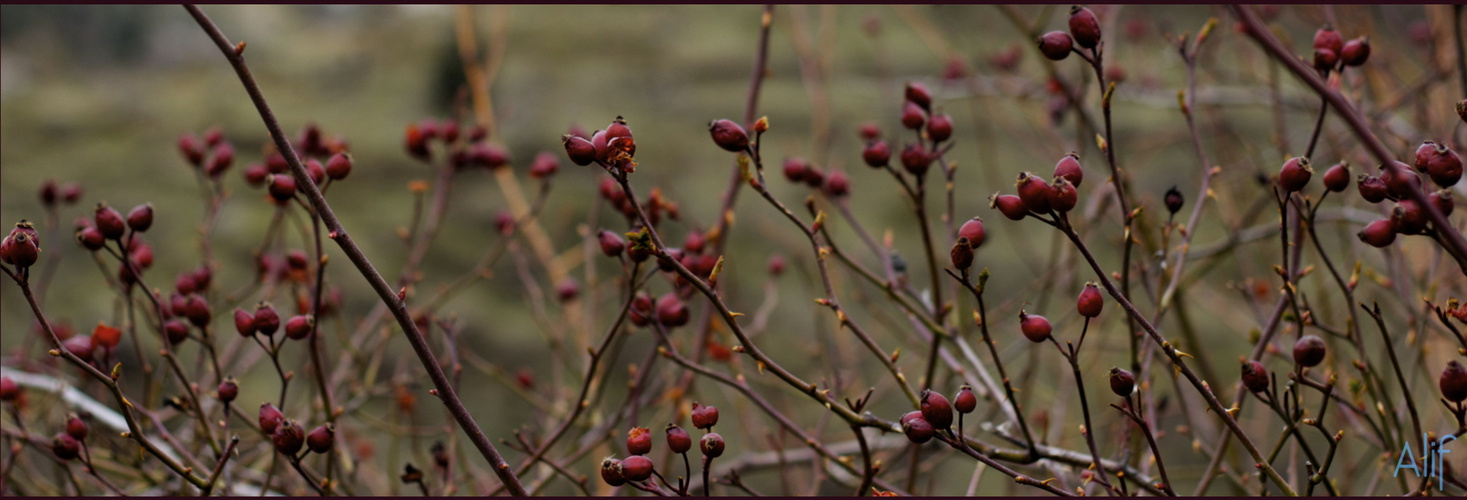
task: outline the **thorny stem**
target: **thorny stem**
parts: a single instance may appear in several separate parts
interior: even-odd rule
[[[215,43],[233,67],[258,110],[278,149],[286,159],[298,185],[306,188],[306,194],[330,230],[330,235],[391,310],[420,361],[432,380],[439,397],[513,495],[524,496],[526,492],[513,472],[463,405],[422,334],[418,329],[407,310],[403,298],[397,296],[350,237],[317,187],[311,180],[289,140],[285,135],[243,59],[242,54],[243,44],[237,47],[231,43],[214,23],[195,5],[184,6]]]

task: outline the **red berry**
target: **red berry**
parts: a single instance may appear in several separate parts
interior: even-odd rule
[[[691,411],[691,417],[692,423],[695,428],[708,430],[717,424],[719,416],[718,409],[712,406],[704,406],[697,402],[694,402]]]
[[[267,402],[262,404],[258,413],[258,423],[262,431],[272,435],[284,418],[283,414],[272,404]]]
[[[197,168],[202,165],[205,152],[205,147],[194,134],[183,134],[178,138],[177,145],[179,151],[190,164]]]
[[[70,183],[61,187],[61,196],[64,203],[69,204],[73,204],[80,200],[82,193],[82,189],[77,183]]]
[[[879,127],[876,123],[867,122],[860,125],[858,129],[858,136],[865,141],[873,141],[877,139],[882,135]]]
[[[85,361],[90,361],[93,359],[94,349],[93,342],[90,336],[74,336],[63,341],[62,346],[68,351]]]
[[[803,177],[803,179],[806,185],[812,188],[820,188],[823,186],[825,178],[825,173],[821,170],[813,165],[809,165]]]
[[[705,457],[712,458],[716,458],[722,455],[725,449],[725,442],[719,433],[709,432],[700,441],[700,449]]]
[[[187,324],[179,320],[175,319],[166,321],[163,326],[164,334],[170,345],[177,345],[187,340],[189,328]]]
[[[1067,154],[1058,161],[1054,170],[1054,177],[1063,177],[1078,189],[1083,180],[1083,171],[1077,154],[1072,152]]]
[[[1025,337],[1031,341],[1036,343],[1043,342],[1051,338],[1052,328],[1051,324],[1045,317],[1038,315],[1030,315],[1021,309],[1019,317],[1021,330]]]
[[[1244,385],[1252,392],[1262,392],[1268,389],[1270,379],[1269,374],[1261,362],[1244,359],[1241,365],[1241,379]]]
[[[648,429],[639,427],[634,427],[629,430],[626,442],[627,450],[630,455],[645,455],[651,451],[652,443],[652,437]]]
[[[909,129],[914,130],[920,129],[926,121],[926,114],[921,106],[915,103],[909,101],[904,104],[901,116],[901,122],[903,126]]]
[[[561,137],[568,157],[575,164],[581,166],[586,166],[593,162],[597,158],[595,146],[588,140],[580,137],[567,134]]]
[[[1334,192],[1342,192],[1349,186],[1350,174],[1347,162],[1341,162],[1327,169],[1322,180],[1327,190]]]
[[[0,377],[0,401],[14,401],[20,396],[21,390],[19,386],[10,377]]]
[[[1413,200],[1401,200],[1393,210],[1390,220],[1394,231],[1400,234],[1419,234],[1425,230],[1428,220],[1425,210]]]
[[[309,450],[315,453],[322,454],[328,453],[333,447],[335,439],[335,435],[334,426],[330,423],[326,423],[312,430],[306,437],[306,444]]]
[[[556,292],[558,300],[563,303],[573,300],[579,295],[579,287],[576,281],[570,277],[565,277],[556,287]]]
[[[1051,211],[1050,186],[1038,177],[1028,172],[1021,172],[1017,178],[1016,185],[1018,196],[1026,207],[1036,213],[1043,214]]]
[[[94,217],[95,226],[102,235],[107,239],[118,240],[126,233],[126,223],[120,214],[115,210],[103,203],[98,203]]]
[[[1380,177],[1386,184],[1390,195],[1398,199],[1406,199],[1411,197],[1410,193],[1421,189],[1421,178],[1405,164],[1401,162],[1394,162],[1395,169],[1381,167]]]
[[[689,320],[689,312],[682,300],[677,297],[675,293],[668,293],[659,298],[656,305],[656,315],[658,322],[668,327],[677,327],[685,325]]]
[[[1101,29],[1095,14],[1088,8],[1076,5],[1071,8],[1068,24],[1070,33],[1075,43],[1084,48],[1095,48],[1101,40]]]
[[[94,227],[89,225],[78,230],[76,234],[77,241],[85,248],[90,251],[96,251],[102,249],[105,243],[105,237]]]
[[[624,118],[618,115],[605,129],[605,136],[608,143],[613,139],[623,137],[632,137],[632,132]]]
[[[773,276],[779,276],[784,272],[786,263],[783,257],[779,255],[772,255],[767,264],[767,271]]]
[[[1329,26],[1325,26],[1316,32],[1313,39],[1313,48],[1318,49],[1326,49],[1338,53],[1343,50],[1344,42],[1340,34]]]
[[[823,190],[827,196],[834,198],[838,198],[848,195],[850,187],[848,176],[843,171],[837,170],[826,176],[823,185]]]
[[[1085,285],[1077,300],[1077,309],[1080,314],[1088,318],[1093,318],[1098,316],[1102,311],[1104,303],[1103,297],[1096,284],[1088,281]]]
[[[1288,193],[1299,191],[1306,187],[1312,175],[1313,171],[1310,167],[1309,159],[1304,157],[1294,157],[1285,162],[1280,171],[1279,176],[1279,182],[1281,187]]]
[[[1451,190],[1443,189],[1429,195],[1428,201],[1440,211],[1441,211],[1443,216],[1448,216],[1454,211],[1454,201]]]
[[[277,313],[269,304],[261,302],[257,307],[254,317],[254,321],[255,331],[266,335],[267,337],[272,336],[279,330],[281,322]]]
[[[153,208],[151,204],[142,204],[132,209],[129,213],[127,219],[127,224],[134,232],[145,232],[151,227],[153,220]]]
[[[267,178],[269,185],[268,189],[269,193],[277,202],[282,203],[287,202],[293,198],[297,190],[297,184],[295,180],[292,176],[285,174],[273,174]]]
[[[1118,367],[1112,367],[1109,372],[1110,376],[1109,381],[1110,387],[1113,393],[1120,397],[1126,398],[1135,391],[1135,380],[1132,373]]]
[[[891,153],[889,145],[885,141],[871,140],[867,144],[863,150],[862,155],[863,161],[869,166],[873,168],[880,168],[888,165]]]
[[[940,113],[932,115],[927,124],[926,128],[928,136],[932,141],[937,142],[945,141],[951,137],[952,133],[952,121],[949,115]]]
[[[12,264],[20,268],[30,267],[38,261],[40,251],[37,240],[33,235],[23,232],[13,232],[0,243],[0,261]]]
[[[233,313],[234,322],[238,333],[244,337],[251,337],[256,333],[255,316],[246,311],[238,308]]]
[[[914,144],[908,144],[904,148],[900,155],[900,160],[903,166],[906,170],[914,175],[920,176],[925,174],[929,168],[932,159],[929,155],[920,145]]]
[[[714,142],[720,147],[729,152],[743,152],[749,148],[750,141],[747,133],[739,124],[727,119],[721,119],[710,122],[709,131]]]
[[[62,460],[73,460],[80,456],[81,443],[68,434],[60,433],[53,437],[52,444],[52,451],[55,456]]]
[[[1368,38],[1362,37],[1345,42],[1339,54],[1341,60],[1345,66],[1361,66],[1366,62],[1370,54],[1371,49],[1369,43]]]
[[[954,268],[963,271],[968,270],[973,265],[974,253],[973,248],[967,238],[959,237],[950,251],[950,259]]]
[[[968,414],[976,410],[977,401],[976,397],[972,390],[971,386],[964,384],[960,389],[953,401],[953,406],[956,411],[963,414]]]
[[[1371,246],[1379,248],[1383,248],[1390,245],[1395,241],[1396,235],[1393,225],[1390,219],[1381,219],[1373,222],[1364,227],[1357,235],[1361,241]]]
[[[227,142],[221,142],[215,146],[212,155],[205,169],[207,175],[214,177],[218,177],[230,168],[233,164],[235,153],[233,146]]]
[[[620,466],[622,476],[629,481],[643,481],[649,479],[652,475],[654,467],[652,461],[645,456],[635,455],[622,460]]]
[[[914,81],[910,81],[905,84],[904,94],[905,100],[915,104],[924,110],[931,108],[931,95],[925,85],[919,82]]]
[[[616,257],[622,254],[625,248],[625,243],[623,239],[614,232],[607,230],[602,230],[598,235],[599,244],[602,251],[607,257]]]
[[[1076,189],[1069,181],[1062,177],[1058,177],[1053,181],[1049,187],[1049,201],[1051,206],[1055,211],[1063,213],[1070,211],[1078,204],[1078,194]]]
[[[1439,388],[1444,399],[1454,403],[1460,403],[1467,399],[1467,369],[1464,369],[1463,365],[1456,360],[1451,360],[1441,375],[1439,381]]]
[[[1442,187],[1449,187],[1454,185],[1461,179],[1463,172],[1463,163],[1459,155],[1444,144],[1437,144],[1429,154],[1425,167],[1425,171],[1435,184]],[[1420,151],[1418,151],[1418,165],[1420,162]]]
[[[953,410],[949,401],[941,394],[930,389],[923,391],[920,397],[920,408],[923,418],[929,422],[935,429],[945,429],[950,428],[953,420]]]
[[[282,154],[278,152],[271,152],[266,158],[265,165],[269,174],[282,174],[289,171],[289,164]]]
[[[986,234],[982,219],[978,217],[974,217],[962,225],[958,231],[959,238],[966,238],[970,247],[975,249],[981,246],[986,238]]]
[[[782,171],[786,179],[793,183],[802,183],[811,167],[802,159],[797,157],[793,157],[785,160]]]
[[[1296,363],[1305,367],[1311,367],[1319,365],[1324,359],[1326,354],[1326,347],[1324,341],[1320,338],[1314,335],[1305,335],[1298,340],[1295,345],[1293,351],[1294,359]]]
[[[922,444],[931,440],[936,435],[936,430],[933,425],[919,415],[915,418],[911,418],[902,423],[903,432],[910,441],[917,444]]]
[[[217,389],[217,396],[220,401],[228,404],[237,398],[239,389],[236,381],[232,378],[228,378],[220,384]]]
[[[1068,57],[1073,47],[1071,35],[1062,31],[1052,31],[1043,35],[1038,39],[1037,43],[1040,50],[1048,59],[1055,61],[1059,61]]]
[[[350,174],[353,166],[353,162],[351,156],[345,153],[337,153],[330,158],[325,167],[325,172],[328,177],[334,180],[342,180]]]
[[[1333,50],[1319,48],[1314,50],[1313,59],[1313,67],[1320,71],[1328,71],[1334,68],[1338,62],[1339,58],[1338,54]]]
[[[196,294],[192,294],[187,297],[183,313],[195,327],[203,328],[212,321],[212,311],[207,301]]]
[[[284,420],[275,427],[271,435],[271,440],[274,445],[276,450],[287,455],[294,456],[301,449],[304,444],[305,438],[305,431],[295,420]]]
[[[602,480],[611,486],[616,487],[626,484],[626,480],[623,476],[623,472],[622,461],[611,457],[604,458],[600,470]]]
[[[309,315],[298,315],[289,319],[285,325],[285,333],[288,338],[295,340],[301,340],[310,336],[314,321],[313,317]]]
[[[653,302],[651,298],[644,292],[639,292],[634,298],[627,315],[634,325],[641,327],[647,326],[650,322],[652,316]]]
[[[1378,203],[1386,199],[1389,190],[1384,180],[1377,176],[1366,174],[1360,174],[1357,179],[1357,187],[1363,199],[1370,203]]]
[[[1019,196],[1014,195],[996,194],[990,198],[990,207],[998,209],[1005,217],[1015,221],[1022,220],[1029,213],[1029,209]]]
[[[93,331],[91,337],[94,347],[109,348],[116,347],[120,342],[122,333],[120,329],[99,322]]]
[[[66,434],[79,441],[85,441],[89,431],[88,426],[79,416],[73,414],[68,417],[65,428]]]
[[[558,161],[555,156],[547,152],[541,152],[535,158],[531,165],[529,172],[529,176],[536,179],[544,179],[554,175],[558,171],[559,165]]]
[[[666,438],[669,448],[675,453],[685,453],[691,449],[692,444],[689,434],[683,429],[677,425],[669,423],[666,429]]]

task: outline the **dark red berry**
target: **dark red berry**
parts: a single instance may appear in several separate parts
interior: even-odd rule
[[[258,413],[258,423],[262,431],[272,435],[284,418],[283,414],[272,404],[267,402],[262,404]]]
[[[1383,179],[1377,176],[1366,174],[1360,174],[1357,179],[1357,187],[1363,199],[1370,203],[1378,203],[1386,199],[1389,191],[1387,186]]]
[[[107,239],[118,240],[126,233],[126,223],[120,214],[115,210],[103,203],[99,203],[95,211],[94,220],[95,226],[102,235]]]
[[[906,83],[904,91],[904,97],[906,101],[913,103],[917,105],[924,110],[930,109],[931,105],[931,95],[925,85],[919,82],[914,81],[910,81]]]
[[[1129,371],[1116,367],[1112,367],[1109,372],[1109,384],[1113,393],[1120,397],[1128,397],[1135,389],[1135,380],[1133,374]]]
[[[1444,144],[1437,144],[1429,154],[1425,166],[1425,171],[1435,184],[1442,187],[1450,187],[1454,185],[1461,179],[1463,172],[1463,163],[1459,155]],[[1418,165],[1421,154],[1418,150]]]
[[[904,148],[900,155],[900,160],[903,166],[906,170],[914,175],[920,176],[925,174],[929,168],[932,160],[931,156],[919,145],[915,144],[908,144]]]
[[[280,320],[276,311],[269,304],[261,302],[258,306],[254,314],[255,320],[255,331],[263,334],[267,336],[273,336],[280,328]]]
[[[1449,216],[1454,210],[1454,201],[1452,192],[1446,189],[1443,189],[1429,195],[1428,202],[1435,206],[1441,212],[1443,216]]]
[[[556,292],[558,300],[563,303],[571,301],[578,297],[580,289],[578,284],[572,277],[566,277],[556,285]]]
[[[620,467],[622,476],[629,481],[644,481],[650,478],[652,475],[654,467],[652,461],[645,456],[637,455],[626,458],[621,461]]]
[[[950,251],[950,257],[951,263],[956,270],[965,271],[972,267],[974,256],[974,251],[968,239],[960,236]]]
[[[695,428],[707,430],[717,424],[719,417],[718,408],[711,406],[705,406],[695,401],[692,406],[691,415],[692,424]]]
[[[1260,362],[1244,359],[1241,365],[1241,379],[1246,388],[1253,392],[1262,392],[1268,389],[1270,378],[1268,372]]]
[[[127,226],[136,232],[145,232],[152,226],[154,209],[150,203],[137,206],[130,211],[127,218]]]
[[[105,243],[105,237],[94,227],[89,225],[77,231],[76,236],[77,241],[85,248],[90,251],[96,251],[102,249]]]
[[[674,293],[668,293],[659,298],[656,305],[656,315],[658,322],[668,327],[678,327],[687,324],[689,320],[689,312],[683,301]]]
[[[611,457],[608,457],[603,460],[600,470],[601,476],[604,482],[613,487],[617,487],[625,484],[627,480],[623,477],[622,466],[622,461]]]
[[[10,377],[0,377],[0,401],[14,401],[20,396],[21,390],[19,386]]]
[[[1366,62],[1370,54],[1371,48],[1367,37],[1361,37],[1345,42],[1339,54],[1341,60],[1345,66],[1361,66]]]
[[[1311,367],[1319,365],[1324,359],[1326,354],[1326,347],[1324,341],[1316,335],[1305,335],[1298,340],[1294,346],[1293,353],[1294,359],[1297,364],[1306,367]]]
[[[823,185],[823,190],[827,196],[834,198],[839,198],[849,194],[850,185],[848,176],[843,171],[835,170],[825,177]]]
[[[938,392],[929,389],[923,391],[920,397],[920,408],[923,418],[929,422],[935,429],[945,429],[950,428],[953,420],[953,409],[948,399]]]
[[[803,159],[796,157],[785,159],[782,170],[785,178],[794,183],[800,183],[804,182],[806,176],[810,169],[810,166]]]
[[[314,321],[313,317],[309,315],[298,315],[289,319],[285,325],[285,333],[288,338],[295,340],[301,340],[310,336]]]
[[[1014,221],[1022,220],[1029,213],[1029,209],[1019,196],[1014,195],[996,194],[990,198],[990,207],[998,209],[1006,217]]]
[[[1067,154],[1058,161],[1054,170],[1054,177],[1063,177],[1078,189],[1083,180],[1083,170],[1076,153],[1071,152]]]
[[[563,144],[565,148],[568,158],[575,164],[581,166],[586,166],[593,162],[597,158],[595,146],[588,140],[584,138],[567,134],[562,137]]]
[[[1090,9],[1077,5],[1072,6],[1068,23],[1070,34],[1073,38],[1075,43],[1084,48],[1095,48],[1101,40],[1101,28],[1095,15]]]
[[[1316,70],[1323,71],[1328,71],[1333,69],[1337,64],[1340,59],[1337,52],[1327,49],[1318,48],[1314,50],[1313,59],[1313,66]]]
[[[960,389],[953,401],[953,406],[956,411],[963,414],[968,414],[976,410],[977,401],[976,397],[972,390],[971,386],[964,384]]]
[[[675,453],[685,453],[691,449],[692,444],[689,434],[683,429],[675,424],[669,424],[666,428],[666,438],[669,448]]]
[[[1371,246],[1379,248],[1383,248],[1390,245],[1395,241],[1396,235],[1391,219],[1379,219],[1365,226],[1357,235],[1361,241]]]
[[[351,156],[345,153],[337,153],[330,158],[325,167],[325,172],[328,177],[334,180],[343,180],[350,174],[353,166],[353,162]]]
[[[1073,209],[1078,204],[1078,193],[1073,184],[1069,183],[1069,181],[1062,177],[1058,177],[1050,184],[1049,201],[1052,209],[1058,212],[1064,213]]]
[[[1027,208],[1036,213],[1043,214],[1051,211],[1050,186],[1038,177],[1028,172],[1020,172],[1015,185],[1020,199]]]
[[[1342,36],[1330,26],[1325,26],[1316,32],[1313,39],[1313,48],[1318,49],[1326,49],[1338,53],[1343,50],[1344,42]]]
[[[212,311],[207,301],[196,294],[192,294],[187,297],[183,313],[195,327],[203,328],[212,321]]]
[[[910,441],[917,444],[922,444],[931,440],[936,434],[936,430],[933,425],[919,415],[915,418],[913,418],[903,421],[902,426],[903,432]]]
[[[926,120],[926,114],[921,106],[915,103],[909,101],[904,104],[901,116],[901,122],[906,129],[916,130],[921,128],[924,124]]]
[[[1059,61],[1068,57],[1073,47],[1072,39],[1070,35],[1062,31],[1051,31],[1041,36],[1037,42],[1040,51],[1049,59],[1055,61]]]
[[[5,238],[0,244],[0,261],[6,262],[21,268],[31,267],[38,261],[40,251],[37,240],[33,235],[23,232],[14,232]]]
[[[1052,327],[1049,321],[1044,316],[1027,314],[1022,308],[1019,315],[1021,330],[1025,337],[1031,341],[1037,343],[1051,339]]]
[[[653,312],[653,302],[650,296],[643,292],[639,292],[634,298],[628,313],[629,318],[635,326],[644,327],[650,323]]]
[[[1088,318],[1093,318],[1098,316],[1102,311],[1104,303],[1103,297],[1096,284],[1091,282],[1085,284],[1077,300],[1077,309],[1080,314]]]
[[[312,452],[320,454],[324,454],[330,452],[333,447],[335,439],[335,435],[334,426],[330,423],[326,423],[312,430],[306,437],[306,444],[308,449]]]
[[[80,442],[71,436],[65,433],[60,433],[53,437],[52,444],[52,451],[55,456],[62,460],[73,460],[80,456],[81,447]]]
[[[66,434],[78,441],[85,441],[89,431],[88,426],[79,416],[72,414],[68,417],[65,427]]]
[[[292,176],[285,174],[274,174],[268,177],[268,181],[269,185],[268,190],[271,196],[278,202],[283,203],[292,199],[297,191],[297,184],[295,180]]]
[[[952,121],[950,115],[939,113],[931,116],[927,123],[926,128],[928,136],[933,142],[943,142],[950,138],[952,134]]]
[[[714,142],[720,147],[729,152],[742,152],[748,149],[750,142],[748,134],[739,124],[727,119],[719,119],[710,123],[709,132]]]
[[[1394,162],[1395,169],[1381,167],[1380,177],[1386,184],[1390,195],[1398,199],[1406,199],[1411,197],[1410,192],[1421,190],[1421,181],[1419,175],[1402,162]]]
[[[962,225],[958,231],[959,238],[966,238],[970,247],[975,249],[981,246],[985,240],[986,236],[986,232],[981,218],[974,217]]]
[[[1322,179],[1327,190],[1334,192],[1342,192],[1349,186],[1350,174],[1347,162],[1341,162],[1327,169]]]
[[[862,153],[863,161],[869,166],[873,168],[880,168],[888,165],[891,153],[889,145],[884,141],[874,140],[868,142]]]
[[[722,455],[725,449],[725,441],[718,433],[708,432],[700,441],[700,450],[705,457],[712,458],[716,458]]]
[[[239,389],[237,382],[232,378],[227,378],[225,381],[221,382],[217,389],[217,396],[220,401],[225,403],[229,403],[233,401],[237,398]]]
[[[177,345],[187,340],[189,329],[188,325],[182,321],[174,319],[165,322],[163,326],[164,335],[171,345]]]
[[[1439,387],[1444,399],[1454,403],[1460,403],[1467,399],[1467,369],[1464,369],[1463,365],[1456,360],[1451,360],[1440,376],[1439,381]]]
[[[858,132],[860,138],[866,141],[873,141],[877,139],[882,135],[879,127],[876,123],[867,122],[860,125]]]
[[[1428,220],[1426,212],[1422,207],[1413,200],[1401,200],[1393,210],[1390,221],[1395,232],[1401,234],[1419,234],[1425,230]]]
[[[94,347],[90,336],[74,336],[63,341],[62,345],[65,349],[83,360],[89,361],[93,359]]]
[[[1314,171],[1310,167],[1309,159],[1305,157],[1294,157],[1285,162],[1280,171],[1279,176],[1279,182],[1281,187],[1287,192],[1296,192],[1301,190],[1306,187]]]
[[[301,449],[304,444],[305,438],[305,431],[295,420],[284,420],[275,427],[271,435],[271,440],[274,445],[276,450],[287,455],[294,456]]]
[[[233,312],[233,317],[237,332],[244,337],[252,337],[256,332],[255,316],[246,311],[238,308]]]
[[[602,230],[598,235],[599,244],[602,251],[607,257],[616,257],[622,254],[625,248],[625,243],[623,239],[614,232],[607,230]]]

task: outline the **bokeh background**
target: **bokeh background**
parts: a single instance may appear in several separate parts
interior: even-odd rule
[[[1108,267],[1119,261],[1117,216],[1108,205],[1103,157],[1069,113],[1053,114],[1044,61],[997,6],[858,6],[779,6],[770,42],[769,68],[757,111],[773,124],[762,147],[776,195],[794,207],[811,191],[778,178],[778,163],[794,155],[851,175],[853,211],[877,237],[889,230],[919,290],[926,286],[922,246],[908,202],[887,175],[861,164],[858,125],[874,121],[894,141],[911,140],[898,123],[902,83],[923,81],[955,123],[956,217],[988,219],[988,241],[977,263],[993,269],[991,316],[1008,320],[1021,305],[1049,314],[1061,332],[1078,327],[1068,303],[1090,273],[1054,232],[1034,222],[1013,223],[986,208],[989,194],[1008,189],[1021,169],[1045,174],[1065,151],[1079,151],[1088,170],[1081,196],[1092,244]],[[147,236],[159,258],[149,274],[156,287],[199,264],[198,232],[203,204],[196,177],[174,147],[179,134],[219,127],[240,157],[225,181],[230,193],[214,235],[220,290],[236,290],[252,278],[251,255],[272,215],[264,192],[244,185],[240,166],[261,160],[268,136],[233,71],[183,9],[175,6],[2,6],[0,16],[0,220],[44,219],[36,190],[45,179],[81,183],[83,200],[60,211],[62,265],[46,298],[48,314],[85,332],[97,321],[119,322],[116,298],[66,229],[101,199],[122,210],[147,201],[157,208],[157,222]],[[713,223],[733,158],[708,141],[707,121],[741,116],[757,41],[760,6],[505,6],[472,8],[482,53],[492,25],[503,26],[503,63],[491,88],[499,134],[527,191],[537,184],[522,175],[536,152],[562,152],[559,137],[574,125],[593,131],[622,114],[636,131],[640,167],[633,181],[643,194],[655,186],[680,205],[683,221],[663,229],[673,239]],[[411,223],[414,198],[406,185],[433,175],[403,151],[403,127],[426,118],[472,117],[463,106],[463,72],[454,36],[455,8],[438,6],[210,6],[205,9],[232,39],[247,41],[246,60],[288,134],[311,122],[349,140],[357,169],[328,196],[347,229],[391,280],[408,253],[397,232]],[[1166,36],[1196,31],[1213,15],[1222,20],[1198,63],[1199,117],[1207,149],[1222,172],[1194,240],[1194,252],[1249,227],[1264,232],[1277,220],[1272,207],[1240,228],[1243,215],[1265,190],[1257,181],[1306,144],[1318,103],[1297,81],[1271,67],[1222,9],[1204,6],[1110,6],[1099,9],[1107,39],[1106,63],[1121,70],[1114,110],[1119,157],[1133,171],[1134,199],[1159,217],[1162,192],[1175,185],[1192,197],[1200,175],[1175,94],[1185,86],[1185,66]],[[1368,34],[1375,52],[1366,68],[1348,78],[1347,89],[1389,114],[1371,117],[1389,145],[1404,155],[1423,139],[1459,141],[1450,107],[1455,96],[1449,7],[1362,6],[1270,8],[1280,35],[1301,54],[1315,28],[1330,21],[1348,38]],[[779,299],[763,341],[789,367],[811,380],[845,376],[878,387],[875,411],[893,420],[904,408],[898,392],[810,299],[820,293],[807,243],[761,199],[744,192],[727,257],[729,299],[735,310],[753,310],[764,300],[767,260],[778,253],[791,263],[790,273],[775,281]],[[1262,309],[1276,300],[1276,236],[1193,261],[1202,278],[1185,288],[1191,350],[1228,385]],[[527,369],[537,377],[536,394],[554,407],[573,395],[574,375],[552,372],[544,325],[526,307],[527,294],[544,293],[552,321],[557,310],[543,268],[533,268],[541,289],[528,290],[506,257],[493,273],[445,306],[464,327],[466,347],[508,374]],[[1336,262],[1365,262],[1361,299],[1380,298],[1403,324],[1418,295],[1442,303],[1464,283],[1427,243],[1411,237],[1392,261],[1354,241],[1353,233],[1378,210],[1347,194],[1329,208],[1339,221],[1321,228]],[[477,171],[458,176],[451,209],[417,288],[427,292],[463,274],[498,237],[493,216],[506,205],[492,176]],[[540,221],[560,251],[582,243],[582,230],[624,229],[609,209],[587,220],[603,172],[563,162]],[[1002,354],[1035,381],[1022,397],[1034,408],[1054,407],[1056,422],[1075,420],[1072,383],[1054,352],[1032,348],[1001,320],[995,324]],[[551,420],[500,377],[468,368],[465,401],[497,443],[515,428],[542,429]],[[892,347],[907,351],[900,364],[909,375],[922,372],[924,348],[909,342],[901,312],[843,268],[836,273],[844,301]],[[44,355],[20,350],[34,323],[16,288],[0,286],[0,343],[7,360]],[[1124,321],[1113,305],[1093,331],[1085,368],[1098,374],[1125,359]],[[749,436],[731,444],[733,454],[770,449],[771,422],[710,382],[701,382],[694,397],[746,411]],[[1315,164],[1373,164],[1331,116]],[[328,280],[343,288],[349,318],[357,318],[377,300],[349,265],[328,266]],[[1162,438],[1177,477],[1196,477],[1206,458],[1188,453],[1193,438],[1183,430]],[[383,377],[429,385],[402,338],[390,342]],[[823,429],[824,413],[777,383],[760,386],[806,425]],[[611,370],[613,394],[654,342],[637,330]],[[1304,283],[1318,310],[1343,321],[1343,303],[1325,275]],[[244,402],[273,398],[275,375],[263,366],[241,377]],[[603,282],[585,301],[601,325],[614,313],[617,299],[603,260]],[[1043,30],[1064,29],[1065,8],[1028,6],[1013,10]],[[377,464],[424,463],[427,436],[387,458],[385,439],[378,439]],[[939,463],[964,480],[937,480],[927,492],[963,493],[970,462],[955,457]],[[1055,65],[1069,82],[1083,82],[1087,106],[1097,109],[1093,78],[1078,60]],[[1448,355],[1417,346],[1415,378],[1431,381]],[[878,267],[843,222],[833,223],[837,243]],[[784,485],[776,470],[754,470],[745,478],[768,493]],[[646,408],[641,424],[655,429],[674,415],[670,403]],[[443,414],[424,394],[418,425],[439,425]],[[1053,440],[1082,449],[1070,425],[1054,425]],[[391,413],[390,395],[363,405],[363,412]],[[829,482],[823,490],[791,485],[793,493],[845,493]],[[1099,412],[1111,431],[1127,425],[1118,414]],[[994,63],[1011,51],[1020,55],[1013,70]],[[1381,287],[1387,275],[1425,277]],[[594,456],[576,465],[581,473],[594,474]],[[1167,398],[1176,397],[1171,383],[1157,379]],[[982,491],[1006,491],[996,478]],[[1283,113],[1274,115],[1272,81]],[[849,439],[844,429],[830,429],[832,439]],[[561,483],[546,491],[572,493]]]

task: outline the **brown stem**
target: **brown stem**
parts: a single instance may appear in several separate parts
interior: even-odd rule
[[[242,57],[243,44],[236,48],[210,19],[195,5],[184,6],[218,47],[233,67],[260,114],[277,148],[285,157],[298,184],[306,189],[306,194],[330,231],[330,235],[390,309],[422,364],[431,378],[440,398],[513,495],[524,496],[526,492],[516,476],[464,406],[436,359],[429,345],[413,321],[402,298],[398,297],[350,237],[323,196],[306,171],[289,140],[285,135]]]

